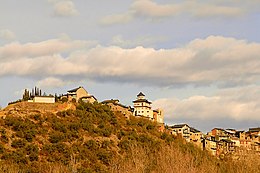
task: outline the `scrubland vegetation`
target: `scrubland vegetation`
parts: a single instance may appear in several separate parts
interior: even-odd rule
[[[10,114],[0,120],[0,172],[13,173],[21,172],[32,173],[36,172],[45,173],[77,173],[100,172],[125,173],[184,173],[188,172],[195,173],[255,173],[260,172],[260,155],[250,154],[234,159],[227,157],[219,159],[197,148],[193,145],[178,138],[174,138],[168,134],[158,132],[156,124],[145,119],[132,117],[129,120],[119,113],[112,113],[108,107],[98,103],[92,104],[84,103],[80,103],[75,110],[70,110],[59,112],[56,114],[32,114],[25,117]]]

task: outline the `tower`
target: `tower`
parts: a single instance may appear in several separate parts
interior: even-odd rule
[[[148,101],[145,97],[145,96],[141,91],[137,96],[136,100],[133,101],[134,105],[134,116],[138,116],[147,117],[149,119],[153,119],[153,109],[152,111],[151,106],[152,102]]]

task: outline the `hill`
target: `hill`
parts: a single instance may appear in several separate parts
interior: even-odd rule
[[[225,172],[229,173],[250,172],[259,172],[260,168],[260,160],[259,156],[248,155],[237,160],[233,160],[229,158],[218,159],[188,143],[179,138],[174,138],[166,133],[162,133],[157,130],[157,124],[148,120],[134,117],[126,118],[121,114],[117,112],[112,112],[109,107],[98,103],[91,104],[87,103],[80,103],[76,105],[68,104],[39,104],[22,102],[9,106],[0,112],[2,116],[0,120],[0,169],[5,172],[38,172],[42,173],[49,172],[76,172],[80,173],[91,172],[112,172],[116,173],[127,172],[134,172],[132,173],[145,172],[149,173],[156,172],[161,173],[170,172],[196,172],[200,173],[207,172]]]

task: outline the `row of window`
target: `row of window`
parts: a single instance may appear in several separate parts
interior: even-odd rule
[[[138,113],[144,113],[144,111],[138,111]],[[146,112],[149,113],[149,111]]]

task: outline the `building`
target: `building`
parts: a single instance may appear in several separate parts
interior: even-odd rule
[[[162,109],[155,109],[157,110],[153,110],[153,117],[154,121],[158,122],[159,123],[164,123],[164,114]]]
[[[154,120],[153,113],[153,111],[151,107],[152,102],[148,101],[145,97],[145,95],[141,92],[137,95],[137,99],[133,101],[134,105],[134,116],[139,116],[147,118],[151,120]]]
[[[195,145],[202,149],[203,149],[203,143],[202,141],[203,137],[203,133],[200,131],[192,127],[190,127],[190,142],[194,143]]]
[[[211,135],[215,137],[218,136],[227,136],[227,132],[223,129],[221,128],[215,128],[211,130]]]
[[[123,114],[126,118],[129,118],[132,114],[133,116],[133,112],[131,107],[130,106],[126,106],[121,104],[118,99],[113,99],[109,100],[106,100],[102,102],[104,104],[110,107],[113,112],[119,112]]]
[[[159,127],[163,132],[164,130],[164,113],[162,109],[159,109],[153,110],[151,106],[152,102],[148,101],[145,97],[145,96],[141,91],[137,96],[136,100],[133,101],[134,105],[133,115],[143,117],[153,121],[157,122]]]
[[[209,138],[205,138],[203,144],[203,149],[209,151],[212,155],[216,156],[217,154],[217,142]]]
[[[171,134],[175,135],[173,136],[177,136],[179,135],[183,137],[187,142],[190,142],[190,129],[189,125],[185,124],[176,124],[178,125],[174,125],[169,127],[171,130]]]
[[[224,154],[226,154],[231,153],[235,151],[235,142],[231,141],[233,140],[227,139],[223,139],[217,142],[217,155]]]
[[[36,96],[32,99],[34,100],[28,100],[28,102],[39,103],[55,103],[55,97],[51,96]]]
[[[93,103],[98,100],[94,97],[95,96],[89,94],[81,85],[80,87],[67,91],[67,94],[64,96],[68,98],[68,101],[73,101],[74,98],[77,103],[81,98],[82,101],[87,102]]]

